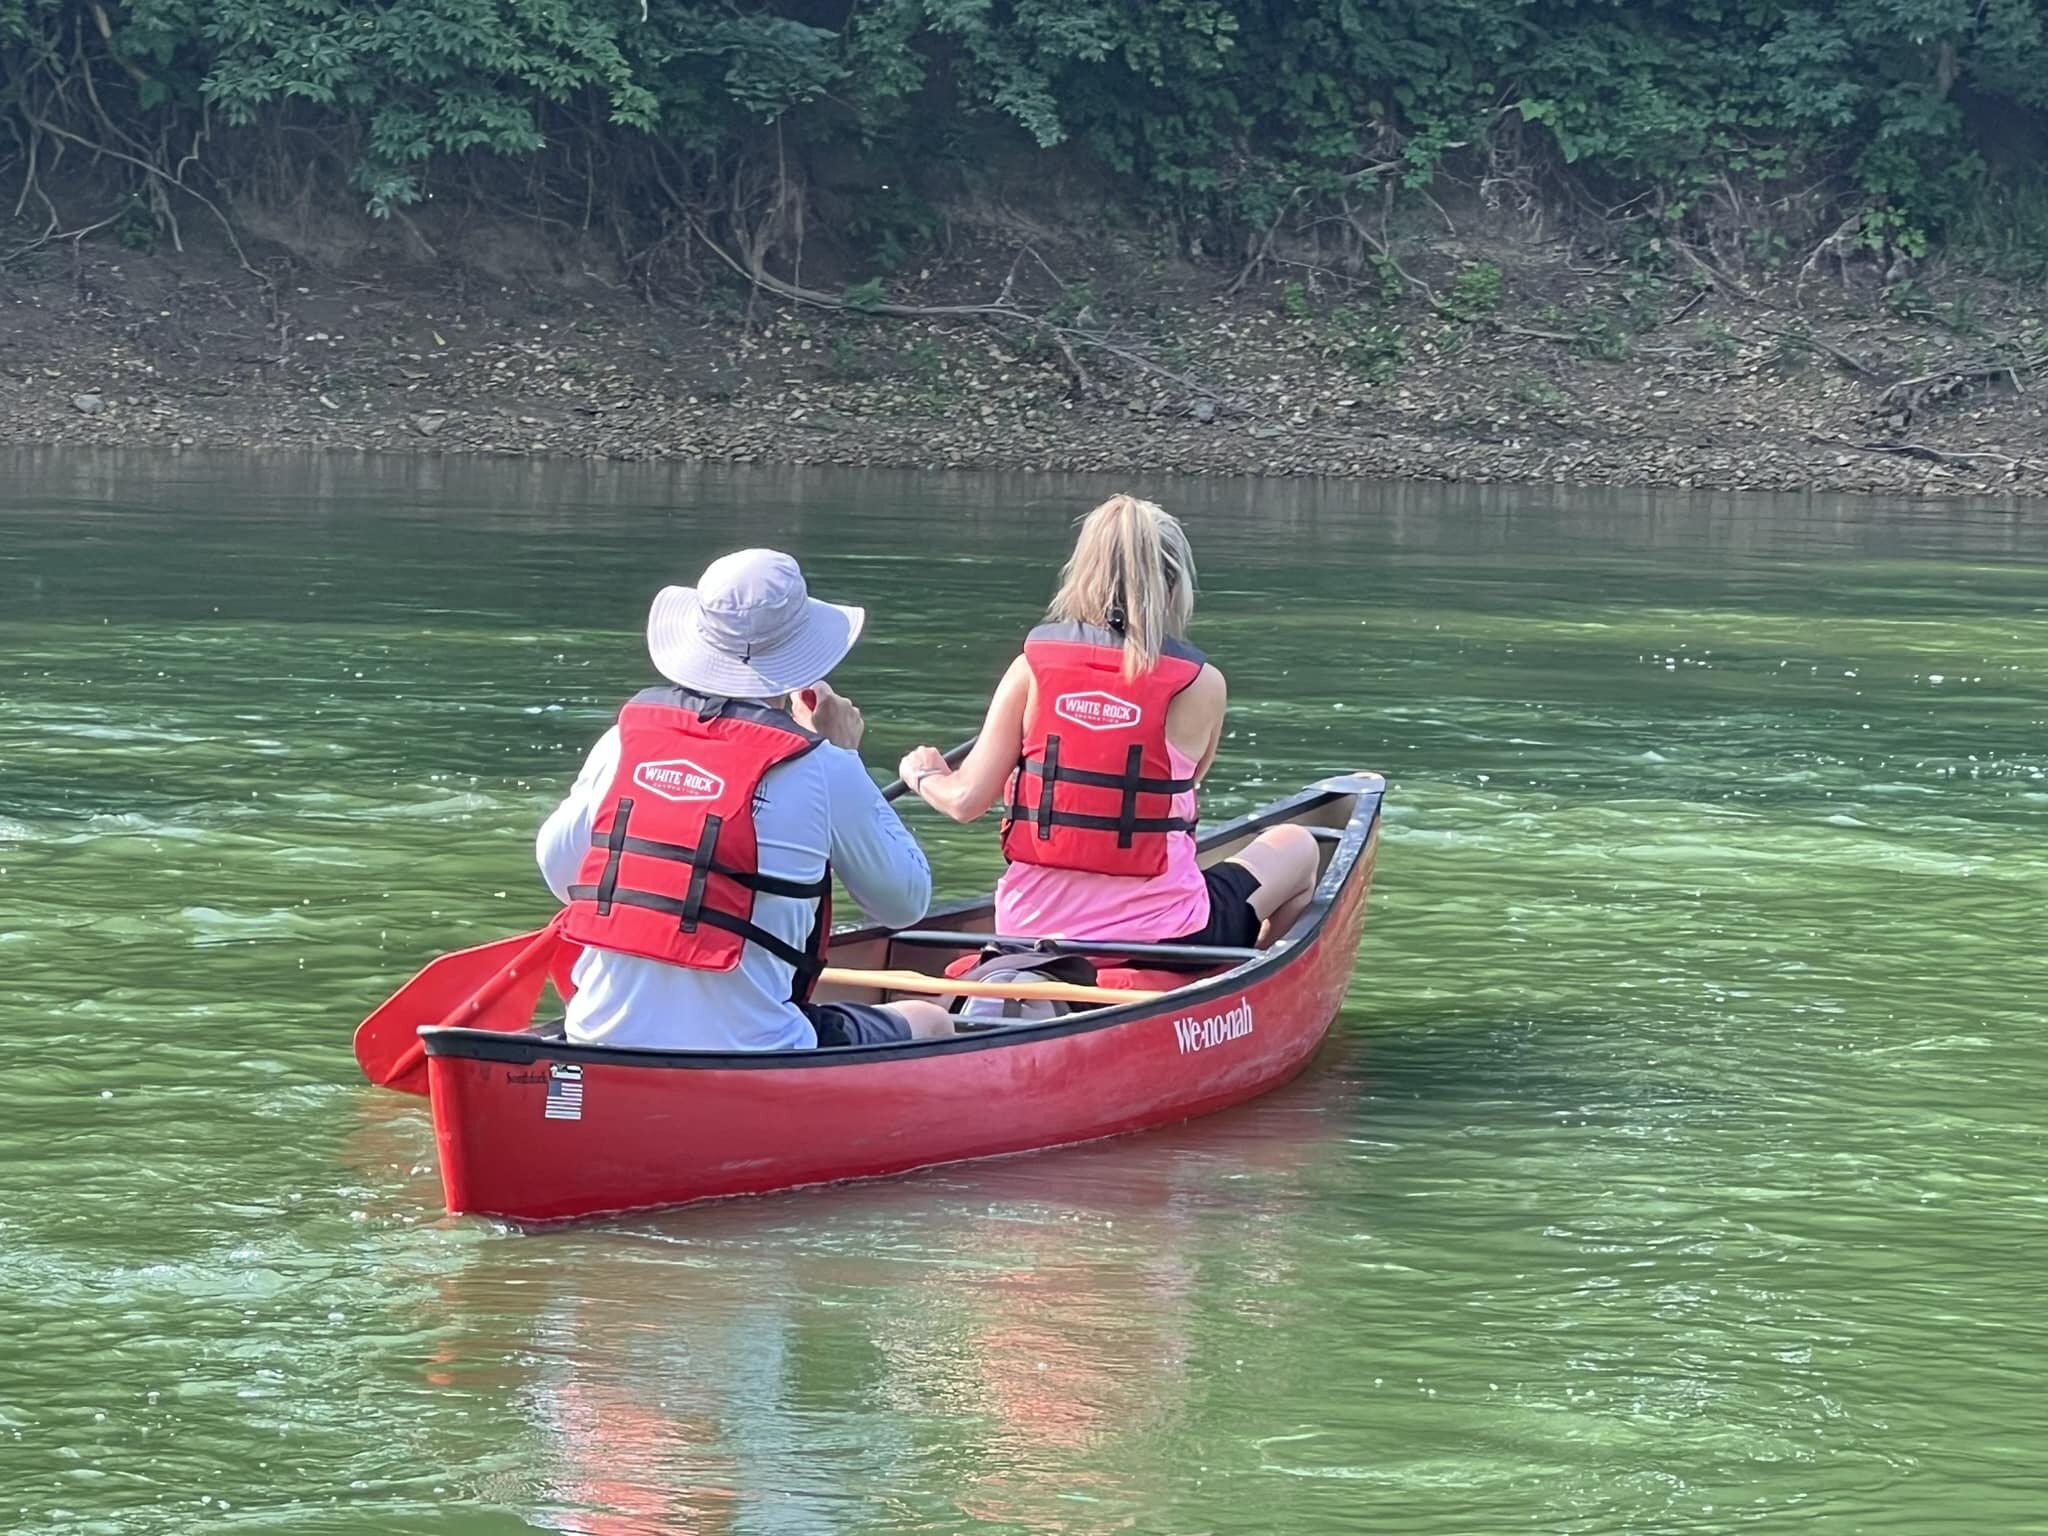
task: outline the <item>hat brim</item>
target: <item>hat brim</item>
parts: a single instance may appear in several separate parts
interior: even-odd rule
[[[825,678],[848,654],[864,628],[865,610],[807,598],[802,622],[772,648],[759,650],[743,660],[710,645],[699,624],[700,599],[696,588],[672,586],[659,591],[650,608],[647,637],[651,661],[663,676],[687,689],[720,697],[768,698],[806,688]]]

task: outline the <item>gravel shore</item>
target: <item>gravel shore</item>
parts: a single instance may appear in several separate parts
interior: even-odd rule
[[[329,276],[263,289],[244,274],[203,270],[193,261],[85,249],[75,260],[0,288],[0,443],[386,451],[920,468],[1345,476],[1942,496],[2048,493],[2048,417],[2022,369],[1986,365],[2012,350],[1836,294],[1834,309],[1773,305],[1702,282],[1671,321],[1653,314],[1618,332],[1600,275],[1511,262],[1501,308],[1461,320],[1414,304],[1361,331],[1358,308],[1309,301],[1282,273],[1224,298],[1189,282],[1135,318],[1081,319],[1102,342],[1057,348],[1031,332],[947,319],[888,318],[763,301],[750,317],[729,300],[697,314],[644,305],[606,287],[465,286],[452,289]],[[2017,312],[1993,317],[2009,330],[2038,323]]]

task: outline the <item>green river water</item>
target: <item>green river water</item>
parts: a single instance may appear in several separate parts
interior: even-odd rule
[[[529,839],[621,696],[648,679],[638,626],[652,588],[743,542],[792,547],[822,593],[869,605],[870,633],[838,679],[865,707],[878,774],[909,744],[965,736],[1101,484],[1025,478],[691,472],[461,463],[63,456],[7,459],[0,529],[0,1531],[71,1532],[1103,1533],[2048,1531],[2048,1219],[2041,906],[2048,895],[2048,517],[2039,509],[1464,488],[1174,482],[1150,488],[1190,522],[1205,580],[1196,636],[1231,675],[1233,722],[1204,810],[1231,815],[1334,768],[1379,767],[1393,783],[1366,947],[1331,1049],[1291,1088],[1211,1121],[1115,1144],[532,1235],[441,1214],[425,1107],[364,1086],[348,1051],[352,1023],[432,953],[530,926],[546,911]],[[950,895],[986,888],[997,870],[994,830],[911,813]]]

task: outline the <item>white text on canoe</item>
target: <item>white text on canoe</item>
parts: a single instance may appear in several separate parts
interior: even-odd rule
[[[1248,1000],[1243,1000],[1223,1013],[1202,1017],[1189,1016],[1175,1020],[1173,1025],[1180,1053],[1185,1054],[1212,1048],[1251,1035],[1254,1027],[1253,1010]]]

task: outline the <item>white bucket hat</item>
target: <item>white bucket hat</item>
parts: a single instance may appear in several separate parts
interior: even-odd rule
[[[648,622],[648,648],[655,667],[668,679],[690,690],[722,697],[767,698],[803,689],[823,679],[849,652],[864,626],[864,609],[812,600],[797,562],[785,552],[751,548],[721,557],[706,568],[696,587],[667,586],[653,599]]]

